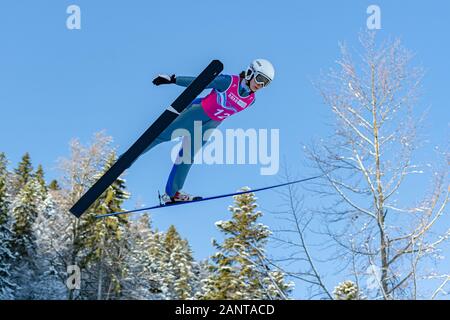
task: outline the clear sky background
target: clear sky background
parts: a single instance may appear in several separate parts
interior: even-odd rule
[[[6,153],[13,167],[28,150],[35,166],[43,164],[48,180],[58,177],[56,158],[69,156],[68,142],[75,137],[88,144],[94,133],[103,130],[113,137],[120,153],[126,150],[183,89],[176,86],[153,86],[150,79],[158,73],[175,73],[179,75],[196,75],[213,59],[220,59],[225,65],[224,73],[237,73],[244,69],[252,59],[262,57],[270,60],[276,68],[275,81],[265,90],[258,92],[256,104],[250,109],[227,120],[220,128],[280,128],[280,156],[285,157],[295,173],[305,177],[313,173],[301,166],[302,159],[301,144],[326,134],[328,129],[323,120],[330,115],[310,81],[334,64],[339,55],[338,41],[345,41],[351,46],[357,46],[358,33],[366,28],[366,9],[371,3],[381,6],[382,28],[378,37],[400,36],[405,46],[416,53],[414,63],[427,69],[420,103],[421,109],[430,108],[425,130],[429,144],[419,156],[427,159],[434,145],[444,145],[448,138],[450,66],[450,47],[448,39],[450,3],[446,1],[200,1],[43,1],[21,1],[1,0],[0,6],[0,150]],[[156,211],[152,216],[154,226],[164,231],[172,223],[190,243],[197,259],[204,259],[212,253],[211,238],[220,236],[213,222],[230,218],[227,207],[233,200],[230,198]],[[245,185],[255,188],[279,182],[277,176],[260,176],[260,165],[193,166],[184,188],[188,192],[207,196],[234,191]],[[133,197],[127,204],[130,209],[137,203],[152,205],[157,203],[157,190],[163,191],[171,167],[170,152],[174,142],[159,146],[138,160],[126,174],[127,186]],[[82,30],[66,29],[67,8],[71,3],[81,7]],[[259,203],[263,211],[275,210],[280,203],[280,197],[273,191],[258,193]],[[279,223],[267,212],[262,221],[272,227]],[[332,274],[334,266],[322,265],[323,272]],[[299,285],[295,294],[301,297],[302,291]],[[413,189],[410,197],[420,196]],[[283,254],[273,248],[272,255]]]

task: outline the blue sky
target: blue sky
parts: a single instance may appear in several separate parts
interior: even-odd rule
[[[405,46],[416,53],[414,62],[425,67],[427,73],[424,80],[420,107],[431,107],[428,115],[426,133],[431,145],[443,145],[448,138],[448,89],[450,74],[450,46],[448,40],[450,3],[440,0],[439,5],[421,1],[260,1],[256,2],[228,1],[224,2],[200,1],[18,1],[2,0],[0,6],[0,150],[5,152],[14,166],[28,150],[35,165],[42,163],[49,179],[58,177],[59,173],[55,168],[57,157],[68,156],[68,142],[76,137],[86,144],[94,133],[103,130],[112,137],[120,152],[124,152],[183,89],[176,86],[153,86],[150,81],[156,73],[175,73],[181,75],[195,75],[215,57],[225,64],[224,73],[237,73],[244,69],[253,58],[268,58],[276,67],[276,78],[269,88],[258,93],[256,104],[250,109],[227,120],[220,128],[280,128],[280,153],[301,177],[312,173],[300,165],[302,160],[301,143],[326,134],[328,129],[323,119],[330,115],[310,81],[334,64],[339,55],[338,42],[345,41],[351,46],[357,46],[358,32],[366,27],[366,9],[371,3],[381,6],[382,25],[379,37],[400,36]],[[155,227],[164,230],[172,223],[189,240],[197,258],[206,258],[212,251],[211,238],[219,236],[213,222],[230,218],[227,208],[233,199],[223,199],[205,203],[160,210],[152,215]],[[184,189],[189,192],[206,196],[235,191],[242,186],[258,187],[276,183],[277,177],[260,175],[258,165],[193,166]],[[169,155],[174,142],[159,146],[138,160],[126,175],[128,187],[133,196],[129,204],[140,203],[153,206],[157,201],[157,190],[163,190],[171,165]],[[69,30],[65,27],[66,9],[72,3],[81,7],[82,30]],[[258,195],[260,206],[265,210],[274,210],[281,202],[275,192],[265,191]],[[277,222],[267,213],[262,221],[272,226]],[[423,158],[429,156],[429,149],[424,149]]]

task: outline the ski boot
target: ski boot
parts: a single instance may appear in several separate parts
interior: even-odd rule
[[[179,202],[187,202],[200,200],[203,198],[199,196],[193,196],[186,193],[185,194],[182,190],[176,192],[174,196],[171,197],[165,193],[161,196],[160,195],[160,200],[161,204],[168,205],[173,204]]]

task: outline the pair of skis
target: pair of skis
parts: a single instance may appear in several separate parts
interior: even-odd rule
[[[223,69],[223,64],[218,60],[213,60],[197,77],[175,100],[160,116],[139,138],[113,165],[109,170],[104,173],[90,189],[73,205],[69,211],[77,217],[81,216],[126,169],[130,167],[133,163],[143,152],[178,116],[215,78]]]

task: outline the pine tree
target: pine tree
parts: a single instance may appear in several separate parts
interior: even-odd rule
[[[48,186],[48,189],[52,191],[57,191],[61,190],[61,186],[60,188],[59,184],[57,180],[52,180]]]
[[[7,160],[4,153],[0,153],[0,300],[13,299],[14,297],[14,291],[16,287],[12,279],[10,269],[11,271],[11,266],[15,259],[13,252],[11,251],[12,235],[12,220],[9,212],[10,206],[10,202],[7,187],[8,174],[7,169]]]
[[[39,215],[39,209],[42,203],[41,194],[41,190],[39,185],[35,178],[30,178],[26,184],[14,198],[11,205],[13,217],[13,232],[12,249],[16,257],[15,263],[12,267],[12,273],[14,281],[20,287],[16,291],[16,299],[33,299],[33,293],[30,289],[40,271],[37,269],[36,242],[35,235],[33,229],[33,225],[36,219]]]
[[[44,171],[42,165],[39,164],[38,168],[35,173],[34,176],[39,184],[41,188],[41,191],[43,196],[43,200],[44,200],[48,191],[45,180],[44,175]]]
[[[68,262],[67,255],[67,249],[70,242],[71,226],[71,220],[74,219],[70,213],[62,211],[50,192],[41,204],[39,208],[39,213],[33,225],[33,233],[35,237],[36,249],[35,259],[36,275],[32,283],[30,283],[28,290],[32,299],[63,299],[67,298],[67,288],[65,282],[67,278],[67,266]]]
[[[8,174],[7,167],[7,161],[6,157],[4,153],[0,153],[0,225],[1,225],[7,221],[10,203],[7,187]]]
[[[13,247],[15,252],[21,257],[26,257],[31,255],[34,250],[34,237],[32,229],[33,224],[38,215],[38,209],[41,201],[40,198],[41,193],[39,185],[35,179],[30,179],[20,191],[15,198],[12,205],[12,210],[14,218],[13,233],[14,231],[14,242]]]
[[[163,243],[164,237],[162,233],[152,230],[149,216],[144,214],[136,221],[132,222],[129,230],[128,245],[130,249],[126,265],[127,265],[128,273],[124,283],[125,299],[153,300],[160,300],[166,298],[163,293],[164,284],[162,279],[165,268],[163,266],[163,261],[165,257]]]
[[[11,273],[11,267],[15,260],[15,256],[11,249],[12,236],[11,227],[11,222],[4,220],[2,224],[0,224],[0,300],[13,299],[14,297],[14,292],[17,287]]]
[[[174,226],[170,226],[166,233],[151,229],[150,220],[148,215],[142,215],[138,221],[132,223],[130,229],[129,245],[130,249],[127,265],[129,272],[125,283],[126,299],[149,299],[153,300],[192,299],[195,295],[195,291],[200,287],[199,278],[199,271],[200,267],[195,263],[187,241],[181,237]]]
[[[167,259],[165,263],[166,272],[164,272],[168,298],[175,299],[189,299],[193,297],[194,293],[193,289],[197,278],[193,271],[194,265],[194,261],[191,250],[187,241],[181,238],[175,227],[171,225],[166,233],[164,241],[164,246]]]
[[[8,270],[11,281],[14,283],[15,298],[20,299],[31,299],[35,298],[34,291],[36,284],[39,280],[43,270],[39,270],[40,257],[37,253],[36,248],[36,235],[33,227],[36,220],[39,216],[43,205],[47,197],[47,193],[39,179],[43,177],[43,171],[41,166],[37,174],[32,173],[32,165],[28,153],[23,156],[21,163],[15,171],[13,183],[11,187],[12,192],[10,195],[11,201],[8,205],[8,219],[4,226],[8,226],[10,237],[9,241],[3,240],[9,243],[8,248],[14,259],[5,259],[5,263],[8,263]],[[3,182],[0,182],[0,190],[6,181],[3,177]],[[6,215],[2,213],[2,221]]]
[[[218,251],[212,258],[213,262],[210,267],[210,276],[204,281],[205,285],[199,298],[204,299],[286,299],[291,289],[291,284],[285,283],[283,273],[270,271],[264,258],[265,253],[264,248],[267,242],[270,232],[267,226],[256,222],[262,215],[262,211],[256,211],[257,206],[254,192],[235,196],[235,204],[228,209],[232,212],[232,219],[228,221],[220,221],[216,223],[219,230],[225,234],[226,238],[221,245],[214,240],[213,244]],[[241,190],[249,191],[248,187]]]
[[[18,193],[29,181],[31,178],[33,174],[33,167],[32,165],[30,156],[28,152],[23,155],[23,156],[21,161],[18,166],[15,170],[15,179],[13,189],[14,187],[14,195]]]
[[[14,223],[13,227],[14,239],[13,250],[21,257],[26,257],[32,254],[34,247],[34,238],[32,230],[32,226],[38,215],[38,208],[40,204],[45,198],[45,192],[40,188],[40,184],[33,173],[33,169],[30,157],[28,153],[25,153],[15,172],[14,201],[13,200],[12,210],[14,218]]]

